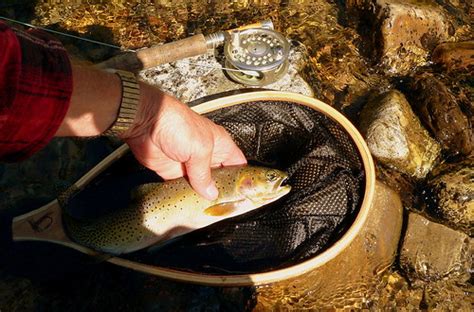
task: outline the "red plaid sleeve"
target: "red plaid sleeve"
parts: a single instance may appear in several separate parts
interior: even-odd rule
[[[28,32],[14,31],[5,24],[0,21],[0,161],[17,161],[28,157],[46,145],[53,137],[60,125],[68,109],[72,90],[72,74],[71,65],[66,52],[61,43],[42,32],[34,30]]]

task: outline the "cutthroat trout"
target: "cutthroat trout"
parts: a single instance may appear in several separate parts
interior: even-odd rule
[[[212,170],[212,175],[219,192],[218,198],[213,201],[207,200],[199,196],[191,187],[185,177],[160,183],[152,183],[139,186],[131,192],[132,201],[128,207],[89,221],[76,220],[65,214],[64,219],[65,227],[69,237],[76,242],[98,251],[115,255],[136,251],[204,227],[227,218],[243,214],[272,202],[287,194],[292,188],[288,185],[281,185],[287,179],[287,174],[278,170],[254,166],[232,166]]]

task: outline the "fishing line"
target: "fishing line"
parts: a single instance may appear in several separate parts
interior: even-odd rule
[[[257,71],[245,70],[244,70],[229,68],[221,66],[206,65],[197,63],[189,62],[187,62],[189,65],[207,68],[220,69],[222,69],[228,71],[238,72],[243,73],[250,76],[259,77],[259,73]]]
[[[68,34],[50,29],[23,22],[22,22],[1,16],[0,15],[0,19],[19,24],[28,27],[42,30],[48,32],[68,37],[100,45],[106,46],[112,48],[118,49],[123,51],[132,52],[136,52],[136,50],[129,49],[114,45],[98,41],[69,34]]]
[[[98,41],[69,34],[39,26],[34,25],[29,23],[22,22],[2,16],[0,16],[0,19],[2,19],[10,22],[19,24],[28,27],[41,30],[52,33],[84,41],[104,46],[121,50],[121,51],[132,52],[136,53],[137,50],[125,48],[119,46]],[[190,62],[186,62],[191,65],[199,67],[216,69],[220,69],[228,71],[238,72],[243,73],[250,76],[257,77],[260,75],[257,71],[245,70],[230,68],[219,66],[207,65]]]

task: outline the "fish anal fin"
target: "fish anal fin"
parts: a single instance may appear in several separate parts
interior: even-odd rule
[[[241,207],[241,206],[245,201],[246,200],[242,200],[240,201],[230,202],[220,203],[209,207],[204,210],[204,213],[211,216],[226,216],[231,214]]]

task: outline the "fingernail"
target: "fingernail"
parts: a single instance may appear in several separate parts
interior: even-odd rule
[[[206,190],[207,197],[212,200],[216,199],[218,195],[218,192],[217,187],[216,187],[214,182],[211,183]]]

